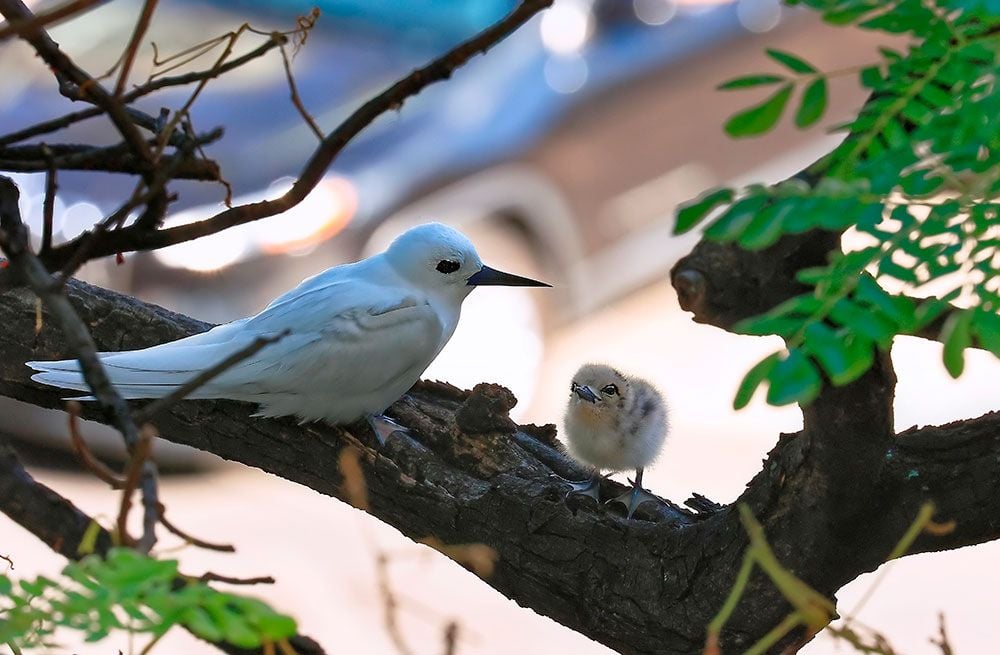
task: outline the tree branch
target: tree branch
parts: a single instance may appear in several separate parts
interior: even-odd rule
[[[364,424],[342,428],[249,417],[255,407],[228,401],[185,401],[158,415],[156,422],[162,436],[253,466],[337,498],[347,498],[337,458],[344,447],[361,443],[361,463],[370,494],[371,512],[416,540],[433,536],[445,543],[484,543],[499,552],[496,572],[487,582],[511,598],[625,653],[689,653],[701,650],[705,626],[721,605],[739,566],[746,538],[735,511],[727,507],[699,516],[670,506],[654,512],[650,504],[640,507],[639,520],[626,521],[611,509],[564,502],[565,489],[548,474],[580,475],[584,473],[553,446],[550,431],[517,427],[505,414],[514,402],[507,391],[487,385],[468,393],[439,383],[420,383],[388,412],[412,431],[412,436],[393,436],[381,451],[363,445],[372,441]],[[993,416],[962,424],[907,432],[897,441],[890,435],[884,405],[891,388],[882,369],[837,393],[851,394],[883,388],[855,413],[880,412],[882,423],[851,420],[849,434],[836,434],[835,400],[816,408],[807,431],[783,437],[742,497],[765,527],[769,541],[783,564],[825,595],[884,560],[925,499],[941,507],[937,520],[959,517],[957,529],[945,537],[923,537],[914,544],[917,552],[982,542],[1000,537],[1000,525],[988,519],[971,520],[965,474],[984,479],[975,497],[982,516],[1000,516],[1000,493],[991,493],[1000,477],[1000,420]],[[66,291],[102,349],[142,348],[202,331],[209,325],[109,291],[70,280]],[[64,356],[66,345],[50,326],[34,337],[34,302],[24,289],[0,294],[0,394],[45,407],[61,407],[60,391],[33,385],[21,361]],[[786,605],[769,583],[755,578],[722,637],[723,649],[738,652],[784,618]],[[829,490],[843,481],[826,469],[831,459],[853,457],[856,447],[867,470],[876,471],[870,495],[850,490],[839,495]],[[906,465],[916,462],[928,483],[925,487],[906,479]],[[932,455],[918,450],[921,434],[945,447]],[[796,542],[811,529],[801,523],[825,521],[817,536]],[[968,424],[978,426],[960,442],[947,437],[966,433]],[[625,488],[607,480],[607,495]],[[84,415],[102,421],[100,413],[90,406]],[[931,468],[931,461],[952,461],[952,466]],[[851,484],[863,490],[865,481],[853,479]]]
[[[517,29],[540,11],[551,5],[552,0],[523,0],[508,16],[423,67],[412,72],[363,105],[326,136],[310,157],[290,190],[278,198],[231,207],[208,219],[180,226],[152,231],[136,225],[102,235],[90,252],[89,259],[138,250],[151,250],[213,234],[234,226],[265,218],[286,211],[301,202],[318,183],[331,163],[348,142],[378,117],[388,111],[399,109],[405,101],[433,83],[448,79],[454,71],[477,54],[485,52]],[[81,243],[79,238],[51,250],[44,261],[48,268],[61,267]],[[19,0],[0,0],[0,9],[5,4]]]

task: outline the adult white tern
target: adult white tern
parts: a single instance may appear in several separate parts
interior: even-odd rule
[[[214,327],[210,331],[141,350],[99,354],[114,387],[127,399],[163,397],[194,376],[263,336],[289,333],[191,393],[189,398],[238,400],[259,404],[258,417],[295,416],[303,422],[321,420],[338,425],[366,417],[381,439],[392,430],[379,429],[380,422],[396,426],[380,415],[415,383],[452,336],[459,319],[462,302],[477,285],[546,287],[551,285],[485,267],[472,243],[459,231],[438,223],[419,225],[399,236],[385,251],[358,262],[336,266],[306,280],[272,302],[257,315]],[[50,386],[89,392],[76,360],[26,362],[36,372],[31,379]]]

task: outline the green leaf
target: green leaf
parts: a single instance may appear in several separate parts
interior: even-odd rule
[[[869,66],[862,69],[859,75],[862,86],[875,90],[882,86],[883,82],[882,72],[879,66]]]
[[[773,405],[784,405],[797,402],[805,405],[812,401],[819,393],[822,387],[822,381],[814,364],[799,349],[794,349],[789,352],[788,356],[776,364],[768,377],[770,384],[767,395],[767,402]]]
[[[827,81],[825,77],[818,77],[809,84],[805,89],[801,103],[795,117],[795,123],[800,128],[806,128],[820,119],[827,107]]]
[[[767,132],[777,123],[791,95],[793,85],[789,83],[783,86],[776,92],[760,104],[753,106],[734,115],[728,120],[725,126],[725,131],[735,138],[759,135]]]
[[[838,301],[830,311],[830,317],[839,324],[883,346],[887,346],[898,331],[896,326],[889,320],[877,313],[872,312],[845,298]]]
[[[755,365],[743,378],[737,390],[733,403],[733,408],[736,410],[742,409],[748,405],[758,387],[770,374],[773,369],[780,361],[780,357],[779,353],[774,353]]]
[[[704,233],[706,238],[722,242],[728,242],[738,239],[755,216],[769,199],[764,196],[750,196],[739,201],[731,207],[706,229]]]
[[[873,361],[872,342],[864,338],[857,338],[843,332],[836,332],[823,323],[812,323],[805,330],[805,340],[803,346],[821,365],[834,384],[840,386],[850,383],[867,371]]]
[[[740,245],[747,249],[752,250],[762,249],[774,244],[783,233],[784,219],[795,207],[795,202],[785,202],[779,205],[772,204],[760,211],[755,215],[739,238]]]
[[[733,190],[726,188],[721,188],[707,193],[690,203],[681,206],[678,211],[673,234],[682,234],[690,230],[702,220],[717,206],[731,202],[733,198]]]
[[[1000,317],[996,313],[981,309],[976,311],[972,326],[973,330],[980,344],[986,349],[993,353],[996,357],[1000,357]]]
[[[907,297],[889,294],[869,275],[865,274],[860,277],[854,294],[856,299],[873,307],[895,323],[899,327],[900,331],[905,332],[914,329],[916,323],[915,312],[916,308],[913,300]]]
[[[771,74],[754,74],[735,78],[721,84],[716,88],[719,90],[731,90],[749,88],[765,85],[773,84],[785,81],[787,78]]]
[[[802,59],[790,53],[776,49],[767,49],[766,52],[768,56],[787,67],[794,72],[802,74],[817,73],[817,69]]]
[[[941,340],[944,344],[943,359],[945,367],[950,375],[954,378],[958,378],[964,370],[964,350],[971,345],[971,327],[973,315],[972,311],[956,309],[946,320],[940,335]]]
[[[209,641],[221,641],[223,638],[223,632],[206,610],[200,607],[191,607],[182,614],[181,623],[196,635]]]

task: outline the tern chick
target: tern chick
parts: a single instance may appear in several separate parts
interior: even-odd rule
[[[574,374],[564,423],[571,453],[579,460],[596,469],[590,480],[569,483],[574,487],[570,494],[578,493],[588,495],[597,500],[600,471],[614,472],[636,469],[636,476],[632,490],[608,502],[622,502],[627,508],[627,519],[631,517],[637,507],[644,502],[658,499],[641,488],[643,470],[655,460],[663,445],[668,428],[666,404],[660,392],[650,383],[640,378],[628,376],[609,366],[601,364],[585,364]]]
[[[398,427],[381,414],[415,383],[451,337],[459,319],[462,302],[476,286],[550,286],[485,266],[472,243],[461,232],[433,222],[415,227],[398,237],[386,251],[358,262],[334,267],[308,279],[275,300],[259,314],[212,328],[207,332],[142,350],[99,354],[111,382],[125,399],[164,397],[207,368],[246,347],[259,336],[287,335],[237,364],[189,394],[189,398],[224,398],[259,404],[258,416],[272,417],[294,415],[304,422],[321,420],[338,425],[366,417],[381,441]],[[90,392],[76,360],[26,362],[36,372],[31,378],[45,385]]]

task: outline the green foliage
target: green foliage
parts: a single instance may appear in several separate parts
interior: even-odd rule
[[[60,628],[80,631],[88,642],[103,640],[114,630],[146,634],[157,640],[175,625],[184,626],[196,635],[212,641],[222,641],[243,648],[257,648],[266,643],[276,643],[296,634],[294,619],[278,613],[261,601],[214,590],[199,581],[178,578],[178,563],[174,560],[157,560],[125,548],[111,549],[105,559],[92,555],[66,566],[59,582],[42,576],[32,580],[21,580],[16,583],[7,576],[0,576],[0,643],[9,643],[24,649],[50,649],[55,631]]]
[[[679,209],[676,233],[704,225],[704,237],[754,250],[766,249],[784,236],[815,230],[857,233],[858,249],[833,255],[826,266],[798,272],[803,294],[736,327],[747,334],[783,336],[787,349],[764,360],[745,376],[733,405],[746,406],[758,385],[768,383],[770,403],[809,402],[826,382],[845,385],[867,372],[879,350],[888,348],[895,336],[936,330],[944,345],[944,366],[954,377],[962,373],[965,349],[974,344],[1000,355],[1000,147],[998,74],[1000,70],[1000,2],[996,0],[937,0],[937,4],[916,0],[805,0],[801,3],[820,12],[828,23],[913,37],[905,53],[882,47],[878,61],[856,70],[825,73],[791,52],[766,51],[781,69],[742,76],[719,86],[726,91],[776,87],[764,100],[734,115],[724,127],[734,137],[754,136],[771,130],[798,96],[793,122],[802,129],[818,124],[826,108],[829,76],[854,72],[873,94],[854,119],[833,129],[850,132],[844,142],[809,172],[814,185],[795,178],[775,185],[717,189]],[[888,293],[887,287],[907,293]]]

